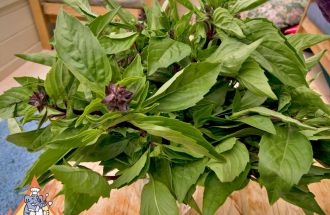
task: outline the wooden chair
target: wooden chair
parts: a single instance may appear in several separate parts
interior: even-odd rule
[[[62,7],[68,13],[78,18],[82,19],[83,17],[72,8],[59,1],[51,1],[33,0],[29,0],[30,6],[34,19],[41,42],[42,48],[47,49],[53,49],[49,42],[51,35],[51,26],[55,24],[56,18],[59,11]],[[120,2],[122,6],[130,12],[137,17],[142,11],[142,4],[136,6]],[[92,5],[91,10],[95,13],[100,15],[105,14],[108,10],[102,5]],[[151,0],[145,0],[144,2],[147,6],[151,4]]]
[[[305,9],[305,11],[299,25],[298,32],[299,33],[319,34],[324,34],[321,30],[308,16],[308,12],[314,0],[310,0],[308,4]],[[327,49],[328,50],[321,59],[320,62],[330,76],[330,41],[328,40],[311,47],[312,52],[315,54],[325,49]],[[319,15],[322,16],[322,14]]]

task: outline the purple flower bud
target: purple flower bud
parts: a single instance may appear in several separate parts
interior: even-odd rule
[[[33,94],[34,95],[30,96],[28,104],[29,104],[36,107],[40,113],[48,102],[48,96],[45,91],[44,88],[40,87],[39,87],[37,92],[33,92]]]
[[[103,103],[107,106],[109,110],[114,111],[118,111],[127,112],[128,110],[128,105],[131,100],[133,96],[133,93],[127,90],[125,86],[122,86],[110,83],[109,86],[106,87],[105,91],[106,95],[104,99],[103,98]]]

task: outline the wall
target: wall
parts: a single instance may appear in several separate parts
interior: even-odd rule
[[[24,63],[24,61],[14,56],[16,53],[39,52],[41,49],[41,47],[36,29],[32,15],[29,6],[28,0],[0,0],[0,81]]]

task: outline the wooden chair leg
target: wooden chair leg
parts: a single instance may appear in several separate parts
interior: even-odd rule
[[[49,32],[47,26],[45,18],[43,14],[42,8],[40,2],[40,0],[29,0],[30,6],[34,19],[37,29],[39,36],[41,42],[42,48],[46,49],[50,49],[52,48],[49,42],[50,38]]]

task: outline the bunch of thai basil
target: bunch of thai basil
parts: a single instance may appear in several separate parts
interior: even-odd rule
[[[52,66],[45,80],[28,77],[15,78],[21,86],[10,89],[0,96],[0,107],[1,117],[8,120],[12,132],[7,140],[32,152],[42,151],[40,156],[28,171],[19,188],[29,184],[34,175],[43,184],[54,178],[64,183],[65,206],[64,214],[78,214],[92,206],[101,197],[109,197],[111,190],[127,186],[142,178],[148,183],[143,187],[140,212],[144,215],[167,214],[178,214],[178,203],[188,204],[199,213],[207,215],[213,214],[233,191],[244,188],[250,180],[258,182],[267,189],[270,204],[281,198],[302,208],[308,213],[313,212],[324,214],[307,185],[330,177],[330,140],[330,109],[309,86],[305,78],[307,73],[319,60],[325,51],[304,60],[303,50],[330,37],[322,35],[297,34],[285,36],[270,22],[264,19],[239,20],[239,13],[261,4],[265,0],[200,0],[200,7],[193,6],[188,0],[169,0],[165,11],[156,1],[137,19],[113,1],[107,1],[108,13],[98,16],[91,11],[89,6],[81,1],[70,1],[72,6],[84,17],[85,21],[80,21],[63,11],[59,13],[52,43],[55,50],[54,55],[43,53],[17,55],[23,59]],[[204,187],[203,209],[198,207],[192,195],[198,185]],[[80,162],[99,162],[103,169],[102,175],[82,166]],[[38,122],[35,130],[26,131],[22,127],[31,121]],[[177,8],[177,2],[189,10],[180,18]]]

